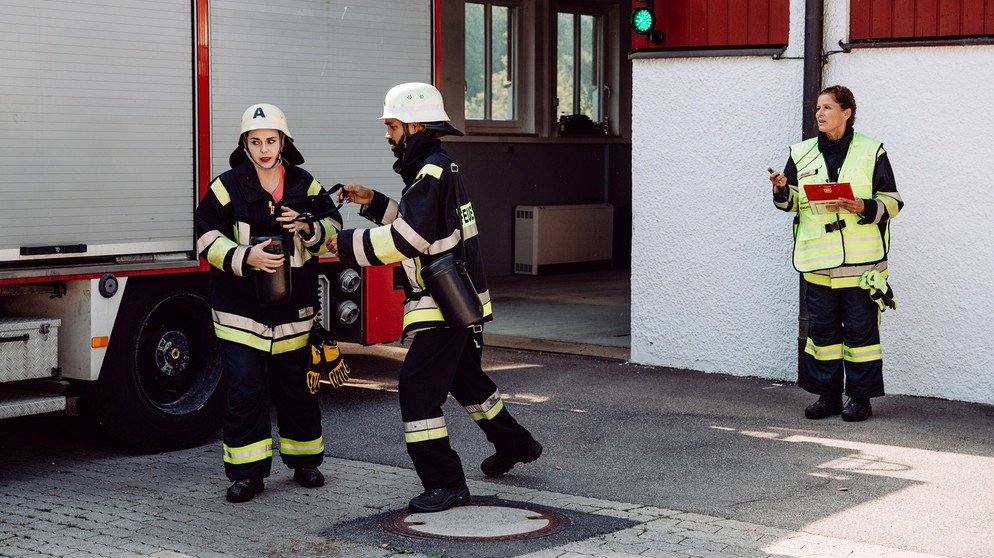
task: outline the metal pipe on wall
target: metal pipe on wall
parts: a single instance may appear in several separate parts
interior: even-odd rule
[[[822,88],[822,70],[824,63],[823,45],[824,23],[824,0],[806,0],[805,17],[805,36],[803,78],[802,138],[806,139],[817,135],[818,131],[814,108],[817,102],[817,98]]]
[[[817,103],[817,98],[822,88],[824,13],[824,0],[805,0],[805,35],[803,75],[802,139],[816,136],[818,132],[814,108]],[[797,363],[798,385],[803,385],[804,363],[804,352],[806,343],[809,318],[805,302],[806,286],[803,275],[799,274],[798,348]]]

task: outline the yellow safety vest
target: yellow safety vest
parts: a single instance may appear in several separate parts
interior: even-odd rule
[[[809,272],[836,268],[843,265],[872,263],[884,260],[889,248],[889,222],[882,227],[876,224],[859,224],[860,216],[846,212],[833,214],[815,214],[810,211],[804,185],[828,182],[827,163],[817,147],[818,137],[791,146],[791,157],[798,170],[798,221],[794,229],[793,265],[798,272]],[[858,198],[873,199],[872,181],[876,158],[882,144],[878,141],[855,132],[837,181],[850,183],[854,194]]]

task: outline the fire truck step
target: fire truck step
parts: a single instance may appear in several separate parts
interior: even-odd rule
[[[48,396],[32,394],[14,393],[0,393],[0,419],[54,412],[59,412],[67,410],[67,398],[63,396]]]

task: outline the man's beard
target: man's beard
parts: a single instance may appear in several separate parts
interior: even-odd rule
[[[392,152],[398,160],[402,159],[405,149],[406,142],[403,144],[398,144],[392,140],[388,140],[389,144],[393,147]]]

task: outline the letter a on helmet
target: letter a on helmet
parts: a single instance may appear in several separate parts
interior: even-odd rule
[[[285,134],[288,138],[293,139],[292,135],[289,130],[286,117],[282,110],[274,105],[265,103],[249,106],[243,114],[241,121],[241,126],[240,135],[249,131],[261,129],[275,129]]]

